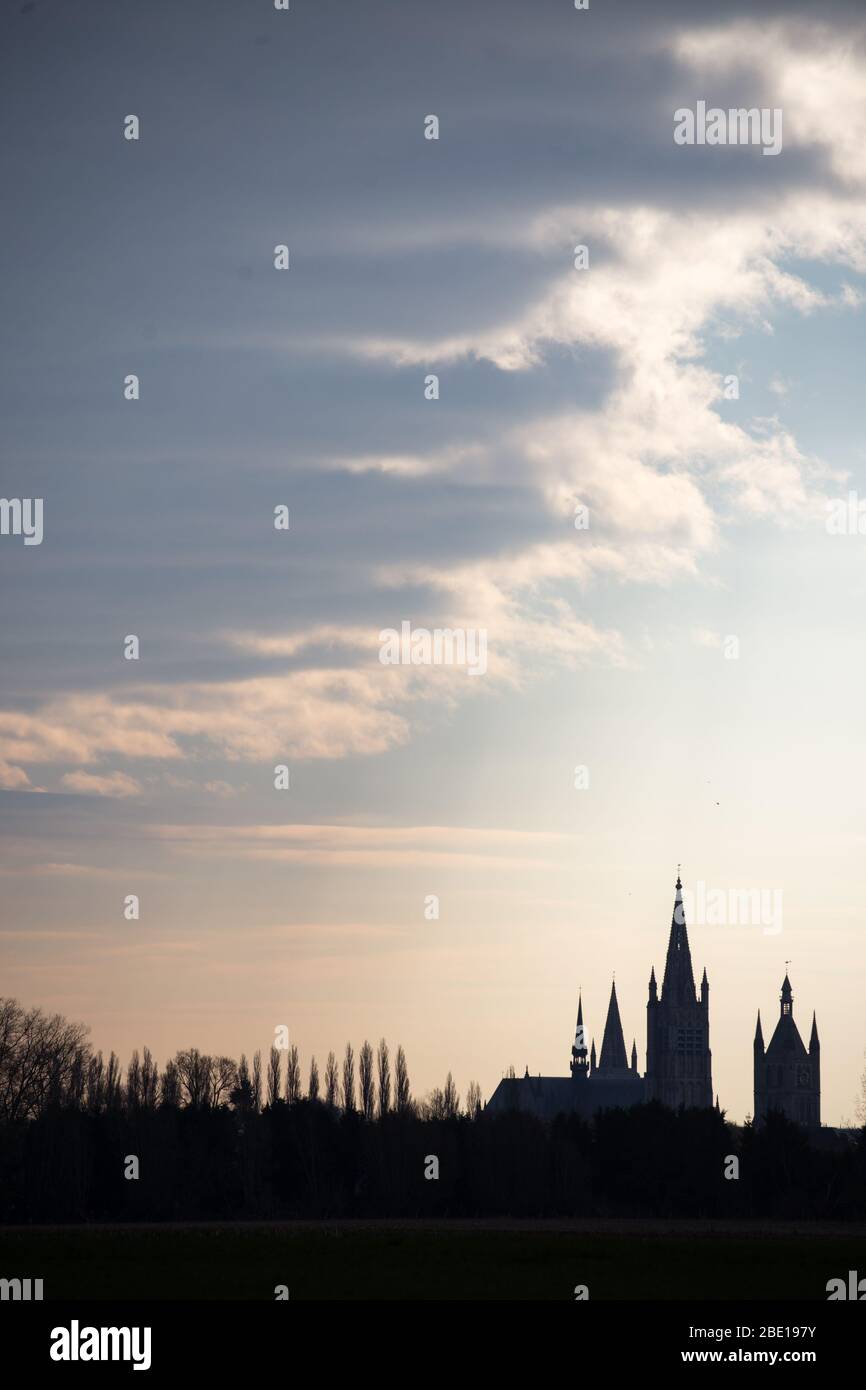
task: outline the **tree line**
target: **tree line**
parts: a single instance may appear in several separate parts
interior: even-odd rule
[[[572,1113],[547,1124],[526,1113],[486,1113],[475,1085],[462,1106],[452,1079],[422,1100],[412,1099],[403,1048],[392,1059],[387,1043],[345,1049],[340,1065],[330,1052],[321,1078],[314,1060],[304,1088],[296,1048],[234,1061],[186,1049],[159,1070],[148,1049],[133,1056],[124,1072],[113,1052],[106,1061],[88,1047],[86,1029],[5,998],[0,1001],[0,1218],[3,1222],[269,1219],[346,1217],[621,1216],[865,1219],[866,1215],[866,1127],[850,1143],[831,1132],[815,1138],[776,1114],[758,1128],[730,1125],[716,1109],[670,1111],[656,1102],[597,1114],[590,1122]]]
[[[376,1052],[366,1040],[356,1055],[348,1042],[339,1067],[334,1052],[329,1052],[323,1076],[313,1055],[305,1092],[297,1045],[282,1049],[272,1045],[263,1067],[262,1052],[238,1060],[201,1053],[196,1047],[179,1051],[160,1071],[148,1047],[134,1051],[125,1073],[113,1050],[106,1062],[101,1051],[93,1052],[87,1040],[88,1028],[37,1008],[26,1009],[13,998],[0,998],[0,1123],[37,1119],[49,1106],[74,1107],[92,1115],[121,1110],[130,1113],[162,1107],[212,1109],[227,1105],[243,1114],[258,1113],[284,1099],[289,1106],[305,1098],[348,1113],[357,1110],[368,1122],[389,1112],[415,1113],[432,1118],[449,1118],[460,1113],[460,1099],[450,1071],[443,1088],[436,1088],[423,1100],[413,1101],[404,1049],[398,1046],[392,1070],[390,1048],[383,1037]],[[481,1089],[473,1081],[467,1091],[467,1112],[474,1113],[481,1105]]]

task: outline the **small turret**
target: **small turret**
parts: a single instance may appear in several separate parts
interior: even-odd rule
[[[754,1041],[754,1051],[763,1057],[764,1053],[764,1046],[760,1014],[760,1009],[758,1012],[756,1030]]]
[[[571,1058],[570,1067],[573,1079],[578,1080],[586,1080],[588,1073],[588,1060],[585,1042],[585,1031],[582,1014],[582,997],[579,995],[579,1004],[576,1025],[575,1039],[571,1051]]]
[[[784,1017],[792,1015],[793,996],[791,983],[786,972],[780,996],[780,1017]]]

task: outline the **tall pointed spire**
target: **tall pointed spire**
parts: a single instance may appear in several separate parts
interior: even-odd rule
[[[758,1010],[756,1031],[754,1041],[755,1050],[759,1048],[763,1054],[764,1046],[760,1014],[760,1010]]]
[[[588,1066],[588,1057],[585,1039],[585,1032],[582,1013],[582,996],[579,994],[579,1000],[574,1043],[571,1050],[571,1059],[570,1068],[574,1079],[586,1079]]]
[[[682,894],[682,883],[678,874],[676,886],[669,941],[662,987],[662,998],[680,1004],[696,1002],[696,995]]]
[[[604,1032],[599,1063],[599,1070],[616,1068],[627,1069],[627,1063],[624,1039],[614,982],[612,986],[608,1012]]]
[[[810,1054],[816,1053],[820,1047],[815,1013],[813,1010],[813,1018],[810,1038],[809,1049]]]

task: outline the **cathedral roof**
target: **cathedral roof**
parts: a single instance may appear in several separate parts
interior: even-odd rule
[[[602,1109],[625,1108],[642,1103],[646,1098],[644,1078],[627,1071],[623,1076],[608,1077],[601,1074],[589,1078],[586,1083],[576,1084],[571,1078],[531,1076],[501,1079],[487,1105],[486,1109],[495,1113],[514,1109],[528,1111],[546,1119],[551,1119],[561,1113],[580,1113],[588,1117]]]
[[[767,1060],[797,1059],[801,1058],[806,1059],[808,1055],[791,1013],[781,1016],[766,1050],[766,1056]]]
[[[599,1061],[599,1070],[606,1070],[616,1068],[627,1069],[627,1061],[622,1027],[614,983],[612,988]]]

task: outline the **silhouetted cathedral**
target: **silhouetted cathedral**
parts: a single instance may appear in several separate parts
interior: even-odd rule
[[[635,1042],[628,1061],[615,986],[612,987],[598,1062],[594,1040],[587,1052],[582,997],[579,1001],[575,1040],[571,1050],[570,1077],[531,1077],[528,1066],[522,1078],[512,1074],[501,1079],[486,1108],[495,1111],[518,1108],[548,1119],[562,1112],[576,1112],[589,1117],[600,1109],[631,1106],[654,1099],[675,1110],[681,1107],[711,1108],[713,1101],[709,1031],[709,982],[704,968],[699,993],[695,986],[682,893],[682,883],[678,875],[662,986],[659,993],[654,967],[651,971],[647,1009],[646,1074],[640,1076]],[[760,1122],[770,1110],[779,1110],[797,1123],[808,1127],[820,1125],[820,1049],[814,1016],[808,1053],[793,1022],[791,985],[786,974],[781,997],[781,1016],[765,1053],[759,1015],[754,1047],[755,1122]]]
[[[587,1054],[582,998],[579,1002],[575,1040],[571,1050],[570,1077],[532,1077],[527,1066],[524,1077],[504,1077],[486,1106],[493,1111],[516,1108],[549,1118],[562,1111],[576,1111],[588,1116],[603,1108],[629,1107],[655,1097],[671,1108],[712,1106],[711,1059],[709,1044],[709,988],[705,970],[699,999],[696,995],[682,899],[682,885],[678,876],[662,991],[659,997],[654,969],[650,977],[647,1019],[647,1075],[639,1075],[636,1045],[633,1041],[630,1062],[627,1057],[615,983],[612,987],[598,1062],[594,1040]]]
[[[754,1121],[759,1124],[772,1111],[778,1111],[797,1123],[807,1127],[820,1126],[820,1047],[814,1011],[809,1047],[807,1052],[794,1020],[792,987],[786,972],[780,996],[780,1016],[765,1052],[759,1010],[754,1044]]]

